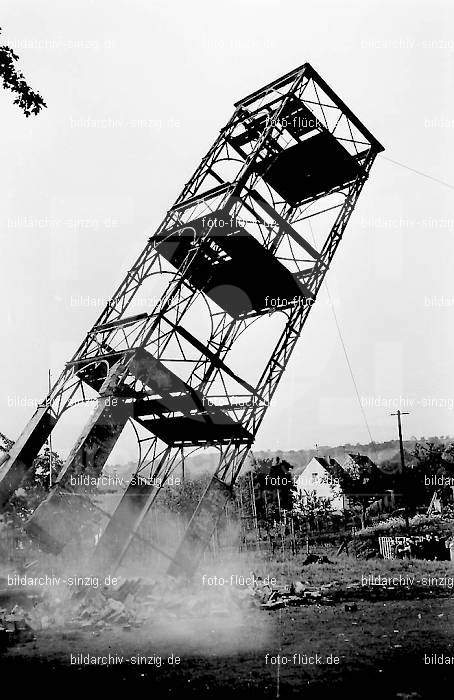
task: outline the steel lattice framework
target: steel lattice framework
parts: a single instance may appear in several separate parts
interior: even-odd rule
[[[78,402],[95,401],[94,410],[68,458],[48,498],[37,508],[27,527],[43,546],[57,552],[73,537],[77,520],[89,513],[70,484],[70,476],[87,472],[100,474],[127,421],[133,421],[140,447],[137,478],[131,481],[97,545],[96,557],[100,567],[118,565],[167,478],[189,455],[210,446],[218,451],[218,468],[194,514],[172,564],[171,573],[193,572],[226,502],[297,342],[374,160],[383,148],[311,66],[307,63],[236,103],[233,115],[130,270],[10,452],[9,460],[0,468],[0,504],[5,504],[31,468],[32,462],[62,415]],[[260,373],[238,370],[238,346],[259,324],[262,331],[273,311],[282,321],[277,340]],[[155,286],[156,302],[150,313],[130,314],[137,296],[147,283]],[[206,328],[199,337],[202,318]]]

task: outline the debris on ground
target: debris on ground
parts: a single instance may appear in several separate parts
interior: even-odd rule
[[[0,648],[11,646],[15,644],[33,641],[35,637],[32,629],[26,620],[26,612],[16,604],[9,613],[4,609],[0,609]]]
[[[272,611],[287,607],[316,605],[323,606],[343,604],[345,612],[357,612],[357,600],[383,600],[414,597],[420,598],[421,594],[416,588],[396,587],[389,585],[377,585],[365,586],[357,580],[348,584],[338,579],[328,583],[315,585],[306,580],[296,580],[287,584],[271,584],[269,578],[263,579],[251,571],[251,577],[241,584],[234,585],[200,586],[167,576],[151,581],[138,578],[124,580],[117,585],[100,587],[84,586],[77,589],[62,587],[39,595],[31,595],[27,605],[22,608],[16,605],[10,610],[0,610],[0,647],[33,640],[35,631],[61,629],[66,633],[85,628],[96,634],[115,627],[130,631],[150,621],[161,621],[203,618],[210,616],[229,617],[238,612],[245,613],[257,609]],[[327,558],[311,556],[311,563],[330,563]],[[430,594],[431,589],[426,589],[423,594]]]
[[[358,607],[356,603],[346,603],[344,608],[346,612],[356,612],[358,609]]]
[[[56,599],[55,595],[46,597],[27,614],[27,618],[33,630],[41,630],[63,626],[67,629],[78,628],[108,629],[113,626],[120,626],[126,629],[138,627],[149,619],[167,618],[204,617],[210,614],[229,616],[233,608],[243,609],[254,605],[258,608],[260,595],[266,600],[272,592],[259,594],[256,601],[250,591],[241,587],[235,587],[211,589],[203,588],[194,589],[188,586],[182,591],[181,582],[167,576],[156,582],[150,582],[137,579],[123,581],[120,585],[100,588],[85,587]]]
[[[329,560],[327,556],[323,555],[308,554],[306,558],[303,562],[303,566],[304,566],[312,564],[335,564]]]
[[[18,627],[22,632],[13,639],[26,639],[23,633],[27,629],[33,631],[61,628],[68,630],[85,628],[98,631],[116,626],[129,630],[140,626],[149,620],[203,618],[211,615],[229,617],[234,612],[257,609],[274,610],[283,607],[317,604],[333,604],[327,596],[336,589],[335,582],[317,587],[298,581],[288,585],[271,585],[253,573],[252,584],[202,587],[185,583],[182,589],[182,582],[167,575],[156,581],[147,581],[140,579],[128,579],[115,586],[97,588],[86,585],[74,591],[63,588],[44,595],[25,611],[15,610]],[[9,626],[8,639],[12,638]]]

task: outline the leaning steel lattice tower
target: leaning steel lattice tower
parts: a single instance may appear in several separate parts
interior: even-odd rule
[[[26,529],[46,548],[58,553],[76,535],[79,523],[91,513],[71,477],[85,473],[99,474],[127,422],[132,420],[140,445],[137,477],[131,481],[96,546],[95,556],[100,568],[119,564],[167,478],[187,456],[209,447],[217,451],[217,467],[210,484],[195,511],[174,557],[170,573],[193,572],[223,509],[304,326],[374,160],[383,147],[309,64],[305,64],[236,103],[233,115],[138,258],[43,402],[38,408],[0,468],[0,506],[6,503],[31,468],[34,459],[63,414],[80,402],[93,401],[95,406],[48,496],[32,515]],[[137,293],[148,284],[154,284],[155,302],[150,312],[131,313]],[[247,345],[247,340],[258,328],[266,340],[275,332],[274,344],[263,359],[262,342]]]

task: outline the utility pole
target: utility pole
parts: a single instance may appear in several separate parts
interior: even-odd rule
[[[52,436],[49,432],[48,442],[49,456],[49,488],[53,487],[52,486],[52,470],[53,466],[52,459]],[[51,371],[49,368],[48,373],[48,397],[51,393]]]
[[[409,415],[409,412],[402,412],[398,409],[397,412],[389,415],[393,416],[397,416],[398,425],[398,429],[400,449],[401,471],[402,475],[406,474],[405,473],[405,463],[403,443],[402,435],[401,418],[402,415]],[[409,528],[408,503],[407,494],[405,494],[405,519],[407,531]]]
[[[251,468],[250,475],[250,484],[251,502],[251,506],[254,526],[256,537],[257,548],[260,550],[260,528],[259,530],[257,511],[255,498],[255,494],[253,472]]]

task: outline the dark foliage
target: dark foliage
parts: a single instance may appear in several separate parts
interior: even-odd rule
[[[36,458],[28,476],[23,482],[20,488],[16,490],[5,509],[5,517],[6,521],[18,526],[22,525],[48,493],[50,486],[50,471],[52,463],[52,480],[54,480],[64,464],[58,454],[52,451],[46,446],[41,454]],[[8,440],[11,447],[14,443]]]
[[[292,511],[296,489],[292,478],[292,465],[278,457],[274,460],[268,459],[254,460],[252,473],[253,477],[255,505],[259,522],[271,524],[275,521],[279,521],[281,511]],[[241,477],[240,484],[246,486],[251,477],[249,473]]]
[[[32,114],[37,115],[43,108],[47,106],[42,97],[39,93],[33,91],[28,85],[22,72],[18,70],[15,64],[19,58],[10,47],[4,45],[0,47],[0,76],[3,82],[3,88],[13,91],[17,96],[14,101],[22,110],[27,118]]]

